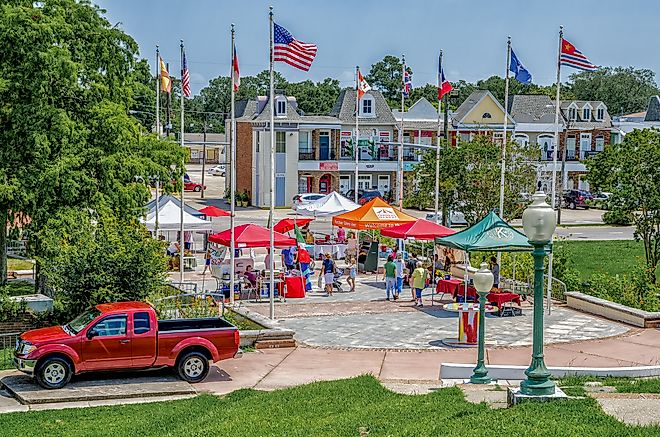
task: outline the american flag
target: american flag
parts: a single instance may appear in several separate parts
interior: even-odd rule
[[[560,57],[560,64],[586,71],[595,71],[598,67],[589,61],[589,59],[578,50],[569,42],[565,39],[562,38]]]
[[[404,76],[403,91],[404,97],[408,97],[412,89],[412,83],[411,76],[406,69]]]
[[[309,70],[317,52],[317,46],[314,44],[308,44],[297,40],[283,27],[274,23],[274,55],[273,60],[284,62],[294,67],[304,71]]]
[[[182,70],[181,74],[182,80],[182,92],[185,97],[190,97],[191,93],[190,84],[190,77],[186,59],[185,52],[186,51],[182,51]]]

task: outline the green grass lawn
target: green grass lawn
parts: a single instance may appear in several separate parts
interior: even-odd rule
[[[593,273],[604,273],[612,275],[621,274],[625,273],[636,267],[645,263],[643,243],[632,240],[586,241],[569,241],[565,240],[555,243],[556,246],[560,246],[566,248],[570,255],[572,266],[579,272],[580,276],[583,280],[588,280]]]
[[[4,287],[0,287],[0,295],[5,293],[10,296],[18,296],[35,293],[35,287],[33,283],[23,280],[10,280]]]
[[[656,377],[650,378],[636,378],[614,377],[602,377],[579,376],[575,377],[569,377],[563,378],[558,381],[558,385],[563,388],[567,388],[566,392],[575,395],[584,395],[585,391],[584,388],[585,383],[593,381],[601,382],[603,386],[608,386],[615,387],[617,392],[622,393],[649,393],[660,394],[660,378]]]
[[[465,401],[459,388],[440,389],[428,395],[408,396],[387,391],[374,377],[364,376],[353,379],[317,383],[274,392],[261,392],[253,390],[241,390],[220,398],[206,395],[187,400],[148,404],[7,414],[2,416],[1,436],[76,436],[99,435],[126,436],[306,436],[434,436],[438,435],[469,436],[638,436],[660,435],[660,427],[635,427],[627,426],[604,414],[593,399],[571,400],[539,404],[524,404],[508,409],[492,409],[485,404],[471,404]]]
[[[14,348],[5,348],[0,350],[0,370],[14,369],[13,360],[13,356]]]
[[[17,270],[33,270],[35,264],[29,260],[25,260],[12,258],[8,258],[7,263],[8,261],[8,270],[14,271]]]

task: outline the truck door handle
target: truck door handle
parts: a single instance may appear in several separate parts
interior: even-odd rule
[[[130,343],[128,342],[131,340],[126,339],[118,341],[122,344]]]

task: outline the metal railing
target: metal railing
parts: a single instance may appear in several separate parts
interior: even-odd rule
[[[24,257],[27,256],[27,242],[23,240],[9,240],[7,243],[7,255]]]
[[[191,282],[170,282],[168,285],[175,288],[179,290],[183,293],[198,293],[197,287],[197,283]]]
[[[552,298],[559,301],[564,302],[566,301],[565,293],[567,292],[567,287],[565,283],[557,278],[553,277],[552,280]],[[528,279],[528,285],[530,292],[534,287],[534,278],[532,274]],[[544,297],[547,296],[548,279],[548,275],[544,275]]]
[[[0,334],[0,370],[10,369],[13,368],[13,358],[17,340],[18,340],[20,333],[9,333],[7,334]]]

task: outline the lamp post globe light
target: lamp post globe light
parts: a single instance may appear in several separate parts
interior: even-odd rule
[[[555,394],[555,386],[545,365],[543,350],[543,296],[545,247],[550,244],[556,225],[555,211],[545,201],[546,197],[545,193],[537,190],[532,197],[532,202],[523,213],[522,219],[524,232],[533,248],[534,268],[533,338],[532,362],[525,372],[527,379],[522,382],[520,390],[523,395],[539,396]]]
[[[486,297],[492,288],[494,283],[494,277],[492,273],[487,267],[487,263],[482,262],[480,268],[474,275],[474,285],[479,295],[479,307],[478,357],[477,363],[469,382],[476,384],[487,384],[491,382],[491,378],[488,375],[488,371],[484,364],[485,346],[485,311]]]

